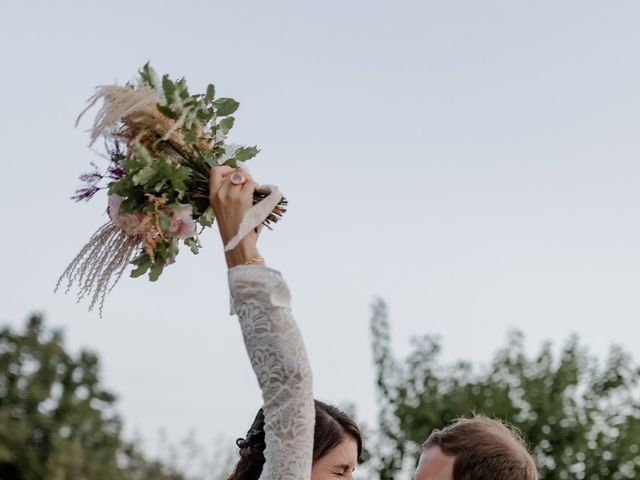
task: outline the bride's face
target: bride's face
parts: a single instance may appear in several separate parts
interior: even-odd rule
[[[311,480],[330,480],[338,478],[352,479],[354,470],[357,462],[357,444],[355,440],[348,438],[328,452],[327,454],[319,459],[313,464]]]

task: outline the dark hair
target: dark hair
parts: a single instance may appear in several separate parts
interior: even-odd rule
[[[453,480],[538,480],[538,473],[534,462],[527,449],[520,433],[513,427],[481,415],[477,415],[469,419],[459,419],[442,430],[434,430],[422,446],[423,450],[436,446],[440,448],[444,454],[454,456]]]
[[[339,445],[345,438],[349,437],[356,441],[359,459],[363,448],[363,440],[359,429],[354,420],[338,408],[319,401],[315,399],[315,419],[313,457],[314,462],[328,454],[330,450]],[[238,439],[236,443],[240,450],[240,458],[228,480],[258,480],[265,462],[264,453],[265,448],[264,415],[260,408],[245,438]]]

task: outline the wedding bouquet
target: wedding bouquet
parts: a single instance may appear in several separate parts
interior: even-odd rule
[[[208,198],[210,168],[221,165],[236,167],[255,156],[260,151],[254,146],[249,147],[226,143],[227,136],[234,124],[233,114],[240,105],[233,98],[215,97],[215,87],[209,84],[204,94],[190,94],[185,79],[173,81],[165,74],[160,81],[148,62],[139,72],[138,81],[123,86],[111,85],[98,87],[79,119],[100,100],[105,101],[97,114],[91,132],[91,145],[101,136],[105,136],[109,165],[102,171],[92,162],[94,170],[79,177],[85,184],[72,198],[77,201],[88,200],[101,190],[107,190],[109,221],[99,228],[61,275],[55,290],[67,279],[67,293],[74,284],[78,286],[78,302],[87,295],[91,296],[90,311],[98,304],[101,315],[105,296],[118,281],[129,264],[133,264],[132,277],[138,277],[148,272],[150,281],[157,280],[166,265],[173,263],[179,251],[180,239],[195,255],[201,246],[197,236],[204,228],[213,226],[214,217]],[[274,186],[263,186],[254,193],[254,207],[247,223],[225,249],[230,250],[250,229],[276,222],[285,211],[286,201]]]

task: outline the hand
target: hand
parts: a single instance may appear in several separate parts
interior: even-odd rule
[[[221,166],[210,169],[209,190],[209,201],[215,215],[223,245],[227,244],[236,234],[246,211],[253,206],[253,195],[257,185],[251,176],[247,171],[226,166]],[[242,264],[258,256],[257,244],[258,232],[254,230],[245,236],[235,248],[225,254],[227,262],[229,268]],[[242,173],[246,179],[245,183],[241,185],[236,185],[231,182],[231,175],[236,172]]]

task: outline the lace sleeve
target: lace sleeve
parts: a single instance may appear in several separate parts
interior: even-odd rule
[[[232,304],[232,314],[237,313],[249,358],[262,392],[265,421],[265,464],[259,480],[309,480],[311,472],[315,413],[313,399],[311,370],[302,338],[291,312],[289,290],[280,273],[262,266],[239,266],[228,270]]]

